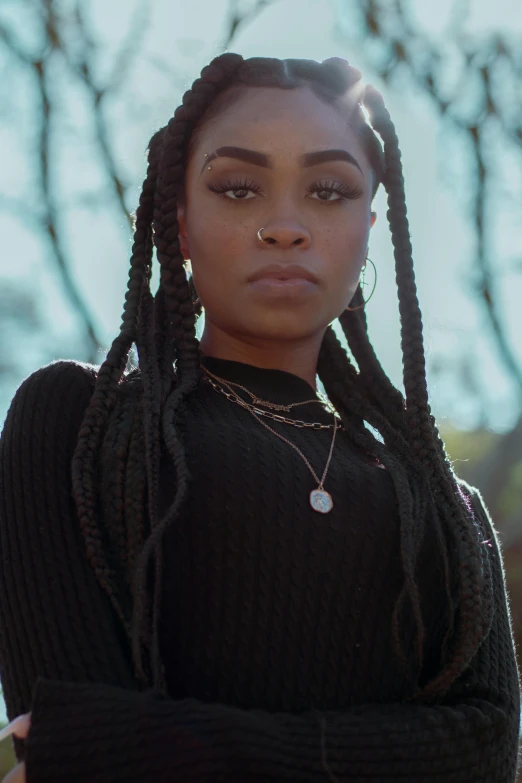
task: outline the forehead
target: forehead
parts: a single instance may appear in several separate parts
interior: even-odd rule
[[[369,167],[359,141],[348,121],[348,99],[345,106],[332,106],[319,99],[308,86],[290,89],[258,87],[243,91],[236,101],[212,118],[201,128],[191,157],[199,156],[204,152],[210,152],[221,146],[239,146],[263,152],[274,157],[286,160],[289,155],[296,158],[305,153],[322,149],[337,148],[346,149],[357,158],[363,171],[368,171]]]

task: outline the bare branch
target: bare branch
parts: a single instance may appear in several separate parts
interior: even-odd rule
[[[33,65],[33,57],[24,51],[22,47],[9,30],[0,21],[0,40],[5,46],[19,61],[25,65]]]
[[[46,73],[46,60],[34,63],[34,69],[39,85],[41,101],[41,120],[39,124],[39,151],[41,188],[45,207],[45,213],[42,220],[62,284],[69,300],[85,325],[88,337],[91,343],[91,352],[89,361],[96,363],[98,353],[102,346],[97,336],[93,319],[75,284],[71,277],[65,253],[60,240],[60,234],[57,227],[57,213],[50,181],[49,153],[51,106],[48,89],[48,79]]]
[[[71,57],[66,44],[58,28],[55,29],[56,45],[72,72],[78,76],[91,96],[97,140],[105,170],[112,185],[114,194],[122,212],[132,231],[133,223],[131,215],[125,204],[125,186],[120,176],[110,147],[108,130],[103,109],[103,100],[109,89],[108,87],[100,88],[95,83],[91,61],[92,43],[81,7],[77,5],[76,14],[77,30],[81,40],[81,56],[75,60]],[[126,40],[125,49],[130,48],[129,40]],[[136,15],[138,17],[143,4],[141,4]],[[54,0],[45,0],[51,6]],[[134,32],[136,24],[130,27]]]
[[[66,294],[84,324],[90,344],[89,361],[95,362],[101,345],[96,333],[93,320],[70,274],[65,255],[61,244],[57,227],[57,211],[54,204],[52,188],[50,182],[49,152],[50,140],[50,122],[52,110],[49,94],[46,73],[46,65],[52,46],[41,59],[36,59],[23,51],[18,41],[4,26],[0,24],[0,39],[13,55],[31,69],[38,83],[40,102],[40,121],[35,124],[38,129],[38,142],[39,176],[41,192],[40,203],[42,209],[39,213],[29,210],[26,204],[19,205],[25,221],[29,217],[35,225],[39,225],[49,242],[53,259]],[[48,13],[46,20],[46,32],[49,40],[55,45],[55,38],[52,32],[54,13],[53,0],[45,0],[45,9]],[[9,204],[11,211],[16,211],[16,200],[3,198],[4,204]]]
[[[115,92],[122,86],[124,78],[128,75],[133,62],[139,55],[148,28],[149,14],[149,0],[140,0],[134,15],[126,37],[125,38],[119,52],[116,56],[111,75],[105,89],[104,93]]]
[[[232,0],[226,30],[226,35],[221,47],[225,50],[229,49],[233,40],[241,28],[249,24],[261,14],[263,10],[277,0],[257,0],[250,10],[242,13],[239,9],[239,0]]]
[[[446,44],[456,46],[464,56],[464,66],[458,83],[449,98],[440,88],[440,73],[445,63],[440,51],[429,37],[411,23],[407,4],[401,0],[381,4],[376,0],[358,0],[364,23],[366,36],[384,43],[387,56],[380,61],[375,56],[372,63],[385,83],[391,83],[398,70],[406,68],[411,80],[431,98],[445,122],[467,135],[473,151],[477,180],[472,216],[477,240],[477,259],[476,268],[479,274],[476,290],[484,306],[493,337],[504,365],[518,387],[522,406],[522,370],[510,345],[496,307],[495,293],[492,289],[492,262],[486,250],[484,211],[490,173],[484,159],[484,148],[487,143],[482,135],[488,118],[494,118],[505,141],[520,151],[522,164],[522,113],[518,111],[518,117],[509,118],[503,110],[500,99],[493,86],[493,70],[502,61],[509,66],[515,87],[520,93],[522,80],[522,58],[498,35],[491,35],[482,43],[464,37],[462,33],[463,15],[467,7],[466,0],[455,5],[445,38]],[[459,109],[460,96],[468,89],[470,77],[479,74],[484,92],[484,100],[472,118],[463,117]],[[419,52],[423,54],[419,62]]]

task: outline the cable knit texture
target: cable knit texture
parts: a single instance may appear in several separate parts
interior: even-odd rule
[[[6,418],[0,448],[0,667],[9,720],[32,709],[34,721],[27,741],[14,744],[19,758],[26,761],[27,783],[101,783],[260,782],[281,781],[321,782],[514,783],[516,775],[521,694],[498,536],[478,490],[462,482],[480,518],[494,566],[495,612],[492,627],[470,665],[435,706],[406,704],[413,688],[412,666],[401,666],[392,645],[391,614],[403,580],[399,548],[399,515],[391,475],[374,457],[363,453],[339,430],[325,488],[333,497],[333,511],[323,516],[310,508],[308,493],[318,485],[296,451],[265,429],[252,415],[203,383],[187,400],[182,421],[192,488],[178,518],[166,533],[160,637],[169,695],[140,691],[132,675],[130,648],[115,613],[89,566],[71,492],[70,463],[82,417],[94,386],[95,368],[72,361],[57,361],[33,373],[18,389]],[[417,573],[426,628],[423,681],[436,674],[446,601],[437,550],[429,528],[420,553]],[[304,401],[315,397],[311,386],[291,373],[206,357],[207,368],[277,403]],[[321,476],[333,431],[306,429],[262,419],[298,446]],[[161,467],[161,513],[169,506],[174,492],[174,469],[164,452]],[[332,422],[331,415],[314,402],[284,414],[306,421]],[[401,639],[413,663],[414,624],[405,610]]]

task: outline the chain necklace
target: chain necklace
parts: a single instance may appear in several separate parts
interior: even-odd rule
[[[308,428],[318,430],[322,429],[331,430],[334,428],[334,424],[325,424],[317,422],[306,422],[301,420],[291,419],[282,416],[269,411],[265,411],[254,405],[252,405],[241,398],[234,392],[230,389],[231,394],[215,383],[211,378],[206,378],[207,382],[218,392],[226,397],[231,401],[250,411],[262,416],[272,419],[272,420],[288,424],[301,428]],[[342,424],[336,414],[337,424],[338,428],[342,428]]]
[[[328,457],[321,479],[320,480],[307,458],[297,446],[274,430],[259,417],[265,415],[277,420],[295,424],[294,421],[260,409],[254,405],[243,401],[231,388],[232,383],[210,373],[203,367],[209,377],[207,379],[214,389],[221,392],[229,399],[239,404],[250,412],[259,422],[263,426],[294,449],[301,457],[309,469],[318,485],[317,489],[311,491],[309,497],[310,505],[314,510],[324,514],[329,512],[333,507],[333,501],[331,495],[324,488],[324,483],[331,461],[338,424],[337,416],[333,413],[334,420],[333,429],[333,435]],[[331,428],[333,425],[308,424],[300,421],[296,426],[311,426],[316,429],[321,428]],[[265,403],[239,384],[233,384],[245,390],[252,398],[257,400],[259,405]],[[231,394],[220,388],[213,381],[213,377],[230,390]],[[302,403],[293,403],[294,406]]]
[[[334,417],[333,435],[327,462],[320,481],[318,477],[310,463],[301,450],[290,441],[275,431],[259,418],[253,410],[251,412],[265,428],[292,447],[301,457],[311,472],[318,485],[317,489],[311,491],[309,497],[310,505],[314,510],[324,514],[329,512],[333,507],[333,501],[331,495],[324,488],[324,483],[328,470],[331,461],[337,428],[337,417]]]
[[[205,373],[216,380],[229,387],[232,386],[240,389],[250,396],[252,401],[251,405],[257,406],[262,405],[273,410],[289,412],[294,407],[311,403],[319,403],[329,408],[330,412],[334,412],[329,400],[324,397],[319,390],[317,393],[320,399],[315,398],[310,400],[288,404],[287,405],[277,404],[267,401],[261,399],[240,384],[230,381],[226,381],[213,373],[203,366]]]

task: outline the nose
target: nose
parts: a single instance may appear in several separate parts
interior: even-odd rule
[[[276,245],[280,248],[286,248],[298,246],[304,249],[310,246],[311,242],[311,235],[309,231],[299,223],[294,222],[272,221],[266,226],[260,229],[258,233],[257,239],[261,238],[260,243],[267,245]]]

